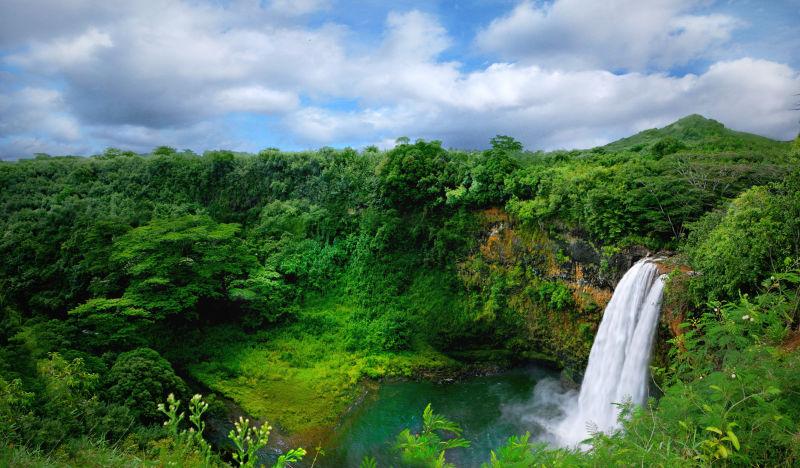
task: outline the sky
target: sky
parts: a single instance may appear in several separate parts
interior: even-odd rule
[[[529,149],[590,148],[697,112],[733,128],[788,141],[798,133],[800,78],[800,0],[397,0],[393,1],[283,0],[0,0],[0,159],[26,158],[37,153],[91,155],[110,147],[143,152],[162,145],[199,152],[218,149],[255,152],[270,147],[294,151],[324,147],[391,147],[399,136],[440,140],[449,148],[484,149],[495,134],[512,135]]]

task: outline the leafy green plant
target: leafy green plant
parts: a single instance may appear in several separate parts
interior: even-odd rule
[[[199,448],[200,454],[208,464],[212,457],[211,445],[205,440],[203,436],[205,429],[205,423],[203,420],[203,415],[209,409],[209,404],[203,401],[201,394],[194,394],[189,403],[189,409],[190,411],[189,420],[194,427],[190,428],[188,432],[188,436]]]
[[[16,440],[21,436],[21,426],[27,425],[22,419],[32,419],[34,416],[30,410],[34,397],[34,393],[23,390],[21,379],[15,379],[9,382],[0,377],[0,444],[10,444]]]
[[[251,426],[249,419],[240,417],[234,424],[234,428],[229,433],[228,437],[234,444],[236,450],[233,454],[233,459],[237,462],[240,467],[249,468],[255,467],[258,461],[257,452],[264,447],[268,442],[271,429],[270,425],[264,424],[257,426]],[[291,463],[295,463],[302,459],[306,452],[302,447],[290,450],[280,456],[272,468],[282,468]]]
[[[167,420],[163,423],[172,438],[173,449],[183,456],[193,454],[199,457],[205,466],[209,466],[213,464],[215,456],[210,445],[202,436],[206,426],[203,417],[209,405],[203,401],[201,395],[195,394],[189,402],[189,420],[191,425],[188,429],[182,429],[181,424],[185,417],[185,412],[178,412],[181,401],[175,398],[174,394],[170,393],[167,398],[167,404],[159,403],[156,408],[166,416]]]
[[[157,320],[176,314],[185,314],[188,319],[197,317],[203,302],[226,299],[226,288],[231,281],[244,277],[249,269],[255,266],[256,258],[247,251],[238,235],[240,225],[218,223],[207,216],[184,216],[171,219],[158,219],[131,231],[115,241],[112,259],[123,267],[129,281],[123,297],[139,308],[146,310]]]
[[[711,437],[704,440],[701,442],[702,453],[695,458],[705,463],[710,463],[716,460],[724,459],[728,459],[733,451],[740,451],[740,445],[739,441],[733,430],[738,425],[735,423],[728,423],[724,430],[713,426],[706,427],[705,431],[709,432]]]
[[[160,402],[157,406],[157,410],[164,414],[168,418],[163,424],[167,429],[168,433],[174,437],[178,436],[180,432],[180,425],[186,414],[183,412],[178,413],[181,401],[175,398],[174,394],[170,393],[167,398],[167,406]]]
[[[529,441],[531,434],[527,433],[523,436],[513,436],[508,439],[505,445],[497,449],[491,451],[490,462],[482,464],[482,468],[517,468],[535,466],[537,460],[534,454],[534,450],[536,446]]]
[[[397,436],[396,447],[401,450],[403,461],[411,465],[443,468],[455,466],[446,461],[445,455],[447,450],[470,446],[470,442],[460,437],[462,431],[459,425],[433,412],[432,407],[429,403],[423,411],[422,420],[423,424],[421,432],[414,435],[409,429],[405,429]],[[456,437],[446,439],[444,435],[451,435]]]

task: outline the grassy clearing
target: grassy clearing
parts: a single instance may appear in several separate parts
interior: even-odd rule
[[[333,427],[339,417],[359,394],[360,383],[364,377],[411,376],[417,371],[458,367],[459,363],[421,343],[415,345],[413,350],[393,353],[372,353],[346,350],[344,335],[345,325],[358,310],[336,296],[310,301],[299,313],[297,321],[271,331],[247,335],[230,327],[219,327],[211,330],[207,339],[207,359],[188,368],[192,376],[210,388],[232,399],[253,416],[266,419],[290,434],[317,432]]]

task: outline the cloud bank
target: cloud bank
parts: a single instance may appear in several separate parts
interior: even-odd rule
[[[199,150],[224,147],[246,151],[276,145],[293,149],[381,143],[402,136],[442,139],[450,147],[481,148],[497,133],[513,135],[530,148],[589,147],[640,130],[666,124],[688,113],[700,113],[736,128],[787,140],[797,133],[797,119],[792,96],[800,91],[800,73],[791,65],[747,55],[732,58],[719,52],[734,47],[737,31],[747,27],[747,19],[716,12],[709,3],[685,0],[631,1],[558,0],[545,4],[525,1],[482,22],[467,47],[487,58],[481,66],[466,66],[453,51],[462,49],[444,25],[443,17],[418,9],[386,12],[378,34],[365,38],[346,22],[329,20],[330,11],[343,5],[317,0],[260,2],[255,0],[233,2],[144,0],[124,3],[85,0],[28,2],[8,0],[0,8],[0,158],[24,157],[37,152],[87,154],[113,146],[143,151],[162,144]]]

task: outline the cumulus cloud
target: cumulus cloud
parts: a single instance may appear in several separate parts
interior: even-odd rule
[[[79,141],[81,134],[80,123],[67,112],[61,93],[52,89],[37,87],[26,87],[14,92],[0,93],[0,157],[18,157],[41,152],[80,153],[87,150],[87,146]]]
[[[621,75],[602,70],[574,71],[551,70],[532,65],[510,64],[495,64],[483,70],[457,76],[438,85],[443,91],[433,98],[390,107],[367,108],[359,112],[300,111],[292,117],[292,126],[305,138],[322,143],[340,132],[361,141],[369,135],[376,135],[375,141],[399,135],[443,139],[451,145],[470,148],[483,147],[495,133],[504,133],[516,136],[530,148],[591,147],[646,129],[664,125],[690,113],[698,113],[721,121],[736,129],[756,132],[776,138],[789,139],[796,131],[796,115],[791,109],[792,94],[800,87],[800,73],[788,66],[768,61],[747,58],[714,64],[704,74],[675,77],[664,74],[629,73]]]
[[[224,111],[240,111],[268,113],[277,113],[289,110],[295,108],[298,104],[299,98],[295,93],[271,89],[257,85],[252,86],[243,86],[224,89],[218,92],[216,98],[216,105]]]
[[[375,143],[385,147],[399,135],[440,139],[452,147],[483,148],[495,133],[514,135],[531,148],[588,147],[671,121],[690,113],[701,113],[739,129],[787,139],[796,132],[796,117],[791,114],[792,95],[800,88],[798,71],[787,65],[759,59],[712,60],[714,48],[728,41],[740,20],[716,13],[698,13],[698,2],[690,0],[583,2],[579,0],[559,0],[545,5],[523,2],[479,31],[474,41],[499,59],[467,72],[461,63],[443,59],[456,43],[436,16],[416,10],[388,12],[378,37],[360,38],[347,25],[303,19],[334,7],[327,1],[244,0],[229,2],[143,0],[116,5],[112,15],[100,0],[65,0],[50,4],[54,12],[76,20],[74,28],[58,28],[29,12],[28,2],[8,1],[0,10],[20,10],[31,31],[12,36],[13,48],[0,49],[0,62],[13,67],[3,73],[16,83],[0,87],[0,157],[16,156],[46,147],[84,153],[112,146],[143,150],[162,144],[199,150],[210,148],[255,149],[253,141],[245,141],[230,116],[269,116],[275,141],[292,142],[294,147]],[[669,67],[703,56],[711,65],[680,77],[669,74]]]
[[[406,129],[416,129],[420,119],[422,109],[418,106],[410,106],[397,105],[378,108],[368,108],[360,111],[338,112],[318,107],[310,107],[301,109],[289,115],[284,123],[286,131],[296,135],[304,140],[320,144],[337,140],[354,140],[362,142],[369,142],[376,134],[393,136],[397,132]]]
[[[104,147],[119,147],[136,151],[149,151],[157,144],[165,144],[181,149],[192,149],[209,150],[213,149],[254,150],[246,141],[230,136],[234,134],[224,121],[218,120],[210,120],[189,125],[172,128],[153,128],[145,126],[129,125],[99,125],[90,127],[88,131],[93,138],[103,143]]]
[[[8,94],[0,94],[0,136],[22,133],[41,132],[59,140],[65,141],[76,140],[80,137],[79,125],[75,120],[64,114],[63,98],[59,92],[51,89],[26,87],[14,93]]]
[[[76,35],[84,32],[94,24],[103,23],[112,19],[115,15],[124,14],[128,11],[129,5],[118,2],[95,0],[3,0],[0,4],[0,48],[6,49],[25,44],[32,41],[46,41],[55,37]]]
[[[73,111],[81,120],[94,124],[118,124],[163,127],[193,124],[229,111],[282,112],[297,105],[299,91],[307,89],[325,90],[336,65],[343,61],[339,36],[342,28],[331,26],[309,29],[275,24],[271,10],[277,9],[285,13],[289,6],[287,2],[273,2],[263,9],[253,2],[241,2],[224,7],[170,1],[162,6],[139,9],[71,36],[61,36],[30,43],[26,49],[9,57],[8,62],[34,72],[66,80],[65,98]],[[320,2],[304,2],[303,12],[319,6]]]
[[[591,68],[639,70],[651,67],[666,69],[712,53],[716,47],[728,41],[734,29],[743,24],[740,20],[721,14],[692,14],[692,10],[708,2],[697,0],[609,0],[605,1],[583,0],[557,0],[550,4],[536,4],[528,0],[519,4],[507,15],[496,19],[478,34],[475,42],[486,52],[498,54],[504,59],[545,65],[556,68]]]
[[[0,137],[0,160],[11,160],[28,157],[40,153],[54,155],[83,155],[90,154],[91,150],[90,146],[79,142],[61,142],[54,140],[49,137],[40,137],[24,135],[15,135],[8,138]]]
[[[396,59],[423,62],[433,59],[451,45],[451,40],[446,31],[435,18],[416,10],[403,13],[391,12],[386,21],[387,26],[386,41],[384,42],[382,55]]]
[[[95,59],[98,52],[104,49],[110,48],[114,45],[109,35],[94,28],[90,29],[83,33],[65,40],[57,40],[35,45],[29,52],[9,57],[9,63],[29,68],[34,68],[44,72],[57,72],[68,67],[86,69]]]

